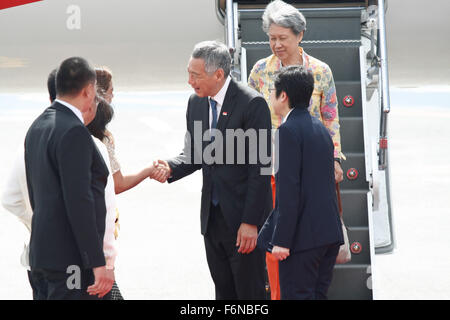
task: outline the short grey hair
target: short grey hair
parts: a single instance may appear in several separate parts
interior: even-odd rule
[[[302,13],[298,11],[295,7],[280,0],[275,0],[270,3],[266,8],[262,17],[263,24],[262,27],[264,32],[268,33],[270,27],[273,23],[285,28],[290,28],[295,35],[299,35],[301,32],[306,30],[306,20]]]
[[[205,71],[209,74],[213,73],[220,68],[223,69],[226,78],[230,74],[231,68],[231,56],[229,50],[226,45],[220,42],[216,41],[204,41],[195,45],[192,55],[192,58],[199,59],[203,59],[205,63]]]

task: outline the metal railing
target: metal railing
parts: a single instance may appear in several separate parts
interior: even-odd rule
[[[224,11],[220,8],[220,0],[216,0],[215,5],[215,7],[216,15],[219,21],[223,26],[225,22],[225,15]]]
[[[380,63],[379,78],[379,96],[381,107],[379,151],[379,169],[384,170],[387,166],[387,132],[388,114],[390,110],[389,79],[388,78],[387,49],[386,44],[385,12],[385,0],[378,0],[378,20],[379,36],[378,43],[380,51],[380,55],[379,59]]]
[[[235,45],[234,22],[235,22],[234,15],[233,4],[233,0],[227,0],[226,3],[226,18],[225,22],[226,32],[226,43],[230,49],[235,49]]]
[[[232,0],[226,0],[226,5],[224,22],[225,28],[225,35],[226,45],[228,46],[230,53],[232,57],[232,76],[237,80],[246,82],[246,71],[247,70],[243,71],[243,65],[247,66],[246,63],[242,63],[244,58],[246,59],[245,52],[241,52],[243,48],[238,44],[239,40],[239,33],[238,10],[238,4]],[[216,10],[221,11],[220,4],[220,0],[217,0],[216,5]],[[240,68],[236,67],[239,63]],[[227,9],[231,7],[231,10]]]

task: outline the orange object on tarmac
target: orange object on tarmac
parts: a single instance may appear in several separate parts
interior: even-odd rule
[[[279,268],[278,261],[270,252],[266,252],[266,265],[267,269],[270,288],[271,296],[271,300],[280,300],[281,295],[280,295],[279,272]],[[275,200],[276,188],[275,179],[272,175],[271,180],[273,199],[273,207],[275,207]]]

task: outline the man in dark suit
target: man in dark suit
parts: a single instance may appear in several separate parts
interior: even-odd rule
[[[281,299],[326,299],[326,294],[332,279],[333,268],[343,238],[336,197],[333,153],[334,147],[328,132],[320,121],[310,116],[307,108],[314,88],[314,77],[302,66],[290,66],[282,69],[275,78],[274,86],[271,90],[271,102],[276,113],[282,117],[283,121],[278,130],[279,138],[277,145],[276,201],[275,208],[262,228],[258,240],[258,245],[270,251],[280,261],[279,270],[281,295]]]
[[[166,162],[160,160],[160,165],[167,166],[171,176],[168,181],[173,182],[201,169],[203,173],[203,184],[201,202],[201,232],[204,236],[205,247],[209,268],[216,288],[216,299],[265,299],[264,256],[259,250],[255,250],[258,231],[271,209],[272,200],[270,183],[271,137],[270,111],[263,97],[253,90],[232,80],[230,76],[231,58],[227,47],[221,43],[208,41],[200,43],[195,47],[188,66],[189,83],[196,92],[189,99],[187,111],[187,130],[184,153]],[[259,147],[265,144],[265,150]]]
[[[106,270],[103,246],[106,212],[104,190],[107,180],[108,170],[85,125],[95,117],[97,107],[95,70],[83,58],[75,57],[64,60],[56,73],[56,85],[57,99],[33,123],[27,133],[25,141],[25,161],[28,191],[33,212],[30,245],[30,255],[31,277],[44,284],[36,294],[37,299],[93,299],[105,297],[110,290],[114,280],[113,270]]]

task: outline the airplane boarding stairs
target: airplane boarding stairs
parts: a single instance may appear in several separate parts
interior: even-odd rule
[[[391,252],[393,247],[392,228],[390,217],[388,170],[379,170],[378,156],[378,145],[381,116],[379,95],[373,93],[381,90],[376,86],[377,81],[370,83],[378,74],[368,76],[368,53],[371,49],[371,43],[367,36],[362,38],[362,17],[367,16],[367,2],[362,5],[346,7],[304,7],[300,9],[307,21],[307,28],[301,45],[308,54],[325,62],[329,65],[333,73],[338,98],[342,151],[347,159],[343,162],[344,180],[340,185],[344,220],[347,227],[352,256],[351,262],[335,266],[333,281],[329,290],[329,299],[373,299],[371,280],[371,264],[375,250],[373,220],[373,213],[383,207],[387,218],[387,245],[381,244],[377,249],[381,252]],[[245,82],[256,61],[271,54],[267,35],[263,31],[261,18],[267,1],[259,6],[248,5],[249,1],[228,1],[226,5],[234,8],[223,15],[228,46],[235,49],[234,55],[235,65],[234,76]]]

